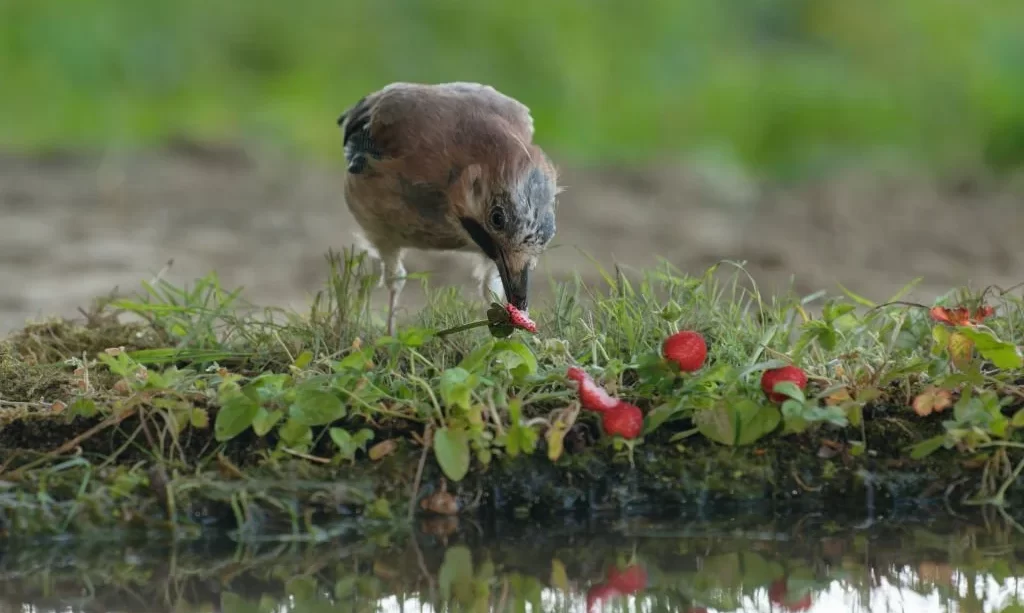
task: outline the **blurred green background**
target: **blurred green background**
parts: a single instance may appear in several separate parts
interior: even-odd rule
[[[1005,171],[1024,162],[1024,2],[1017,0],[647,0],[628,3],[603,0],[517,0],[458,2],[448,0],[292,1],[111,0],[0,0],[0,147],[10,150],[148,145],[179,137],[268,145],[311,156],[341,156],[335,117],[360,96],[391,81],[482,80],[526,102],[534,111],[539,141],[556,153],[583,161],[637,161],[711,151],[765,172],[790,172],[856,158],[894,155],[936,169],[983,164]]]

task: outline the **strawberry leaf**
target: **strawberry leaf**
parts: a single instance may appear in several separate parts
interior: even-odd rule
[[[433,444],[436,459],[442,470],[449,479],[457,482],[464,478],[468,471],[470,460],[469,438],[466,431],[459,429],[457,430],[446,427],[440,429],[435,433]]]
[[[1019,369],[1024,367],[1024,358],[1014,344],[1001,340],[988,330],[966,326],[960,326],[957,332],[973,342],[975,347],[982,356],[993,363],[996,367],[1004,370]]]
[[[781,422],[781,414],[775,406],[758,404],[752,400],[745,398],[730,402],[720,402],[715,408],[697,412],[694,418],[699,431],[708,439],[730,446],[742,446],[751,444],[774,430]]]

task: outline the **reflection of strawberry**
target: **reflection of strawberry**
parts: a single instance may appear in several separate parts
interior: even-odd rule
[[[647,575],[645,570],[641,565],[633,564],[620,571],[617,567],[610,568],[607,574],[607,584],[612,586],[619,591],[625,594],[634,594],[644,589],[647,584]]]
[[[511,304],[507,304],[506,307],[510,322],[514,327],[522,329],[535,334],[537,331],[537,325],[529,318],[527,314],[521,311]]]
[[[683,372],[694,372],[701,368],[707,356],[707,347],[703,336],[694,331],[681,331],[666,338],[662,346],[662,353],[665,359],[676,363]]]
[[[780,605],[784,610],[793,612],[804,611],[810,609],[812,602],[811,594],[805,594],[802,598],[795,602],[791,602],[786,599],[788,592],[787,580],[783,578],[774,581],[769,588],[769,598],[770,602]]]
[[[580,400],[583,408],[599,412],[607,411],[615,408],[620,402],[611,396],[601,387],[596,384],[584,370],[578,367],[569,367],[567,374],[568,378],[578,383]]]
[[[592,587],[587,591],[586,598],[587,603],[586,608],[587,613],[598,613],[602,604],[620,595],[620,593],[613,587],[603,583]]]
[[[604,412],[602,418],[603,428],[606,435],[611,436],[619,435],[627,439],[632,439],[639,436],[643,427],[643,415],[639,408],[627,402],[618,402],[615,407]]]
[[[781,382],[787,381],[796,384],[799,389],[805,389],[807,382],[807,377],[803,370],[793,365],[790,365],[779,368],[767,370],[763,373],[761,380],[761,387],[764,392],[774,402],[780,403],[785,401],[789,397],[784,394],[773,392],[774,386]]]

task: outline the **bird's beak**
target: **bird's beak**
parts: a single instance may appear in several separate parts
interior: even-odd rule
[[[506,253],[499,251],[496,263],[507,301],[521,311],[527,312],[531,268],[529,258]]]
[[[470,217],[461,217],[460,222],[471,238],[480,248],[482,252],[496,264],[507,301],[521,311],[527,311],[530,276],[532,261],[529,255],[516,252],[510,252],[500,247],[481,225]]]

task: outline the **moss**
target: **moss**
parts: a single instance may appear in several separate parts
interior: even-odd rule
[[[119,310],[112,308],[107,300],[100,300],[87,312],[83,311],[84,321],[80,322],[63,318],[50,318],[40,322],[32,323],[10,336],[5,342],[10,352],[18,359],[29,364],[48,364],[59,363],[71,358],[89,359],[107,348],[123,347],[129,350],[144,349],[160,346],[160,339],[156,330],[143,321],[123,322],[124,313]]]
[[[16,343],[7,342],[0,343],[0,400],[5,400],[9,403],[30,403],[41,399],[50,400],[69,397],[73,389],[73,381],[71,369],[61,364],[31,362],[18,358]],[[11,414],[6,412],[13,410],[14,404],[0,404],[0,423],[11,418]]]

